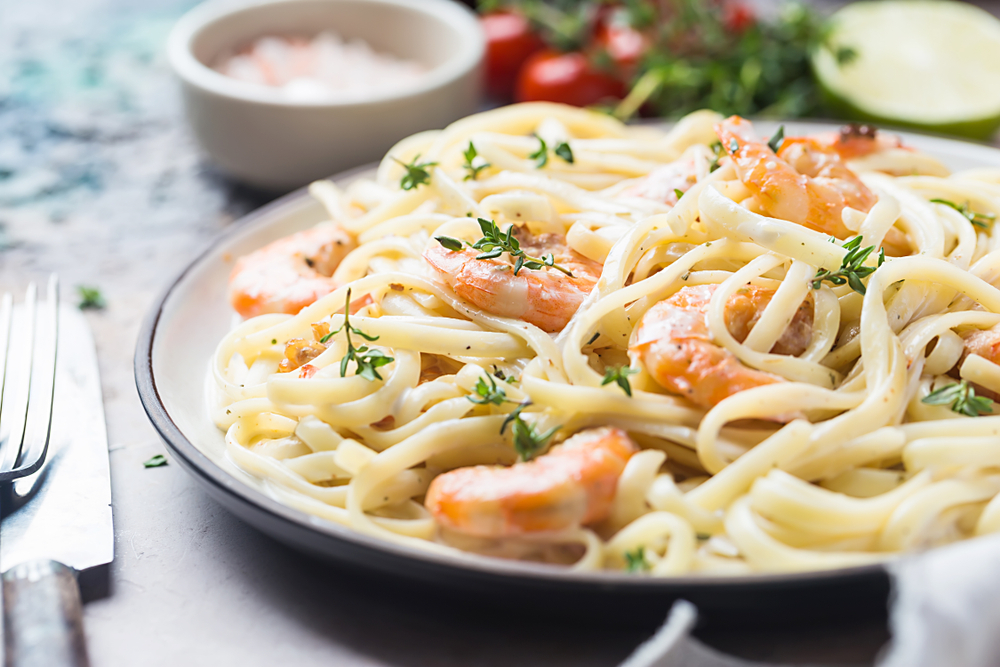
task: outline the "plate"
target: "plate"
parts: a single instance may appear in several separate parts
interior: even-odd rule
[[[226,291],[228,275],[235,259],[275,239],[306,228],[326,218],[323,209],[302,188],[248,215],[217,239],[176,277],[149,313],[139,336],[135,359],[136,384],[146,412],[178,462],[222,505],[252,526],[291,546],[343,566],[356,566],[396,584],[405,580],[418,586],[430,586],[440,595],[458,595],[489,606],[544,609],[546,614],[629,623],[663,618],[674,599],[688,599],[717,624],[773,624],[822,619],[884,615],[890,580],[883,565],[816,572],[725,577],[650,578],[614,573],[576,573],[552,566],[480,557],[462,560],[387,543],[284,505],[270,496],[259,481],[237,469],[226,457],[223,433],[212,424],[204,401],[207,366],[215,347],[234,322]],[[1000,150],[968,142],[904,133],[905,142],[938,158],[953,170],[1000,165]],[[835,130],[839,124],[789,122],[785,130],[791,134]],[[372,166],[337,175],[334,180],[341,184],[372,173]],[[777,124],[759,122],[759,130],[764,137],[776,130]]]

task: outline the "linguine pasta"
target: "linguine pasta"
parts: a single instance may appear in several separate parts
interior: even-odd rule
[[[270,493],[289,506],[391,542],[466,558],[476,554],[563,564],[579,571],[628,570],[667,575],[816,570],[872,563],[909,551],[1000,530],[1000,410],[987,398],[1000,393],[1000,366],[967,348],[968,332],[1000,324],[1000,254],[991,216],[1000,213],[1000,169],[951,174],[931,157],[899,147],[848,161],[878,201],[866,212],[846,208],[841,220],[851,237],[838,237],[766,215],[728,157],[718,160],[716,113],[694,112],[666,132],[650,127],[628,127],[600,114],[555,105],[527,104],[490,111],[406,139],[394,147],[372,178],[341,187],[324,181],[310,187],[335,222],[358,242],[331,276],[337,288],[294,315],[264,314],[239,323],[219,344],[210,369],[218,401],[212,417],[226,433],[228,454],[238,467],[265,481]],[[508,424],[515,410],[536,435],[555,429],[545,448],[592,427],[619,427],[639,446],[618,479],[609,513],[599,521],[564,529],[488,538],[444,529],[423,504],[430,483],[446,471],[474,465],[514,466],[519,456]],[[478,219],[564,237],[566,246],[598,266],[599,279],[565,326],[556,332],[481,308],[460,296],[423,257],[440,237],[471,242],[483,235]],[[645,312],[687,286],[714,286],[705,316],[712,342],[749,367],[783,379],[733,393],[713,406],[699,405],[663,387],[630,348]],[[328,336],[306,366],[278,372],[291,340],[318,341],[343,325],[349,288],[354,344],[392,359],[364,378],[352,362],[344,331]],[[727,301],[748,285],[770,289],[774,294],[742,341],[727,329]],[[842,269],[852,236],[859,248],[875,247],[863,262],[863,290],[815,277]],[[813,304],[807,341],[796,356],[772,352],[803,302]],[[978,390],[976,417],[924,398],[951,384]],[[425,165],[427,181],[403,191],[403,164]],[[880,263],[877,251],[891,233],[906,244]],[[662,184],[676,177],[671,165],[682,171],[683,195]],[[520,271],[548,275],[556,288],[564,275],[545,267]],[[482,388],[496,386],[504,396],[497,402],[483,400]],[[625,384],[604,381],[609,370],[625,368]],[[513,287],[502,299],[517,304],[526,294]],[[551,151],[563,143],[572,151],[572,163]],[[540,168],[540,138],[549,152]]]

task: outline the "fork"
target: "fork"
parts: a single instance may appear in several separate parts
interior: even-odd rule
[[[13,295],[9,291],[0,298],[0,484],[9,483],[38,471],[44,463],[48,452],[54,394],[59,318],[58,277],[53,274],[48,280],[45,302],[40,307],[34,282],[27,288],[25,300],[16,319]],[[4,613],[0,613],[0,640],[7,650],[0,653],[9,657],[10,644],[8,640],[10,632]],[[10,603],[3,598],[3,586],[0,584],[0,612]],[[73,643],[83,640],[81,636],[72,638]],[[15,318],[19,326],[14,327]]]

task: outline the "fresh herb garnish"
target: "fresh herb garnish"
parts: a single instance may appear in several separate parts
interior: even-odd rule
[[[945,205],[955,210],[965,217],[970,223],[979,228],[987,229],[996,221],[996,214],[992,213],[977,213],[971,210],[967,201],[964,205],[959,205],[951,201],[943,199],[936,198],[930,200],[930,202]]]
[[[435,238],[442,246],[451,251],[459,251],[463,249],[463,245],[461,240],[452,237],[442,236],[436,236]]]
[[[548,162],[549,149],[544,139],[536,134],[535,137],[539,142],[539,148],[528,155],[529,159],[535,160],[535,168],[540,169],[546,166]],[[570,146],[565,141],[557,143],[552,152],[558,157],[570,164],[574,163],[575,159]]]
[[[428,168],[436,166],[438,162],[432,162],[418,163],[421,154],[417,154],[410,163],[404,163],[395,157],[391,158],[406,169],[406,174],[401,178],[400,185],[403,190],[409,190],[414,189],[423,184],[428,184],[431,180],[431,176]]]
[[[739,144],[736,138],[731,139],[728,147],[730,153],[736,153],[739,149]]]
[[[714,158],[710,165],[710,173],[716,171],[720,166],[719,161],[723,154],[723,150],[721,142],[717,141],[710,145],[710,148],[714,154]]]
[[[575,160],[572,150],[567,142],[563,141],[558,143],[553,151],[557,157],[558,157],[569,164],[573,164]]]
[[[784,127],[782,124],[767,143],[768,147],[775,153],[779,151],[784,140]]]
[[[626,564],[626,571],[632,573],[644,571],[648,571],[650,567],[645,557],[645,550],[644,546],[640,546],[635,549],[630,551],[626,551],[624,555]]]
[[[508,227],[507,232],[501,232],[495,221],[479,218],[478,223],[483,235],[474,244],[465,244],[474,249],[484,251],[475,258],[479,260],[494,259],[506,252],[514,261],[514,275],[516,276],[523,267],[533,270],[539,270],[547,266],[560,271],[569,277],[573,277],[572,272],[567,269],[556,264],[551,253],[538,257],[528,255],[520,247],[519,241],[513,236],[514,226]],[[452,251],[458,251],[462,249],[462,241],[451,237],[439,236],[434,238],[446,248]]]
[[[974,389],[966,379],[960,382],[948,384],[932,392],[922,399],[923,403],[931,405],[949,405],[952,411],[966,416],[975,417],[993,412],[991,400],[985,397],[976,396]]]
[[[532,404],[529,400],[519,404],[515,410],[509,414],[502,424],[500,433],[503,434],[508,424],[512,426],[513,445],[521,461],[528,461],[540,454],[548,442],[562,426],[560,424],[543,433],[539,433],[535,425],[526,423],[521,416],[522,410]]]
[[[147,460],[143,464],[144,468],[155,468],[164,466],[169,464],[166,458],[163,454],[157,454]]]
[[[863,265],[876,246],[860,247],[862,237],[860,235],[844,243],[842,247],[850,251],[843,257],[841,268],[834,272],[824,269],[818,270],[811,282],[813,289],[819,289],[824,280],[836,285],[849,284],[854,291],[862,295],[866,294],[866,289],[862,279],[873,273],[877,268]],[[880,249],[877,266],[881,267],[885,260],[884,249]]]
[[[77,285],[77,291],[81,299],[78,305],[79,309],[83,310],[88,309],[102,309],[106,307],[106,301],[100,290],[94,287],[89,287],[81,285]]]
[[[683,197],[684,193],[685,192],[677,188],[675,188],[674,191],[675,196],[679,202],[682,197]]]
[[[379,336],[372,336],[349,324],[351,293],[351,288],[348,288],[346,296],[344,320],[341,326],[322,337],[319,342],[326,344],[335,335],[344,330],[347,344],[347,354],[341,359],[340,370],[340,376],[345,378],[350,360],[356,363],[355,374],[371,381],[383,379],[376,369],[394,361],[393,357],[387,356],[382,350],[372,349],[365,345],[355,348],[350,337],[352,333],[361,337],[368,341],[378,341]]]
[[[604,377],[601,383],[602,386],[607,385],[614,382],[631,398],[632,392],[628,378],[628,376],[640,372],[626,365],[619,367],[611,367],[606,369]]]
[[[506,396],[505,391],[497,386],[496,382],[492,376],[489,375],[484,377],[481,376],[475,386],[476,395],[467,395],[466,398],[474,403],[482,405],[490,404],[497,405],[501,405],[509,400]]]
[[[477,180],[479,173],[492,165],[479,156],[473,142],[469,141],[467,149],[463,153],[465,161],[463,167],[467,172],[463,180]]]

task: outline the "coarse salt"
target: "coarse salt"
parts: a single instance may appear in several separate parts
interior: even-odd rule
[[[291,101],[319,101],[341,98],[363,98],[369,94],[415,82],[426,73],[426,68],[418,62],[375,51],[365,41],[358,39],[346,41],[333,32],[322,32],[313,38],[270,36],[261,37],[235,54],[227,54],[219,59],[213,69],[232,78],[250,83],[277,88]]]

